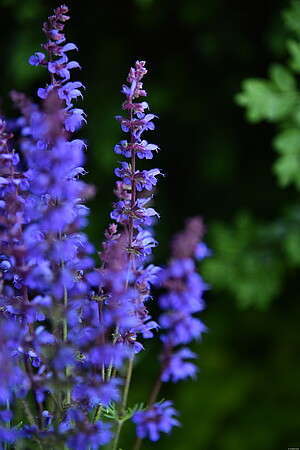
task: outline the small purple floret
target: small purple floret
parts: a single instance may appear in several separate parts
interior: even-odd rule
[[[136,424],[136,428],[137,436],[142,439],[147,438],[153,441],[157,441],[160,437],[160,433],[170,433],[173,427],[181,425],[175,416],[179,413],[172,407],[172,402],[168,401],[165,401],[160,403],[156,403],[149,408],[145,411],[140,411],[134,414],[132,421]]]

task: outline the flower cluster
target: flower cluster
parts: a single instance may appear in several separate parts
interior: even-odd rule
[[[159,299],[159,303],[162,313],[159,318],[163,348],[161,356],[161,370],[157,381],[152,391],[147,409],[136,413],[132,419],[136,426],[138,439],[135,449],[140,447],[141,439],[147,437],[153,441],[158,440],[161,432],[169,433],[173,426],[179,425],[178,420],[173,417],[177,412],[169,401],[155,403],[163,382],[175,382],[196,375],[197,367],[190,361],[197,356],[187,347],[183,346],[200,337],[206,328],[202,321],[193,315],[204,309],[203,293],[208,288],[196,271],[194,259],[202,259],[211,253],[204,243],[200,242],[204,229],[201,219],[197,217],[187,220],[185,229],[174,237],[172,244],[172,252],[169,264],[159,272],[159,282],[166,292]]]
[[[148,93],[143,87],[142,79],[147,73],[144,61],[137,61],[135,67],[131,68],[127,78],[128,84],[122,86],[122,93],[126,96],[122,108],[127,112],[128,117],[119,116],[115,117],[119,121],[122,130],[129,135],[128,140],[124,140],[115,146],[115,153],[124,155],[131,162],[121,162],[115,173],[120,180],[116,182],[115,193],[118,199],[114,206],[111,216],[121,228],[121,233],[117,236],[117,226],[111,225],[114,232],[114,245],[119,239],[127,256],[118,277],[114,277],[114,283],[121,281],[123,293],[117,292],[117,308],[122,322],[118,321],[118,332],[117,341],[125,343],[136,352],[143,348],[141,344],[136,341],[137,334],[141,334],[145,339],[153,336],[152,330],[157,328],[157,324],[151,319],[145,304],[150,296],[150,285],[154,282],[159,269],[151,264],[147,265],[152,249],[158,244],[152,235],[152,226],[158,214],[149,204],[152,199],[152,191],[157,182],[157,176],[161,174],[160,169],[142,170],[137,169],[137,160],[144,157],[143,148],[158,150],[156,145],[148,143],[142,139],[142,134],[147,130],[155,129],[153,119],[157,116],[144,113],[150,107],[146,101],[135,101]],[[107,248],[111,242],[111,237],[105,245],[104,259],[107,259]],[[126,314],[120,314],[122,308],[126,309]],[[124,301],[120,300],[125,295]],[[114,303],[110,299],[110,304]]]
[[[72,135],[87,121],[83,109],[76,107],[75,101],[82,97],[83,83],[71,80],[72,70],[80,68],[79,62],[68,59],[69,52],[77,49],[76,44],[66,42],[64,27],[69,18],[69,8],[61,4],[42,26],[47,41],[42,45],[42,51],[34,53],[29,59],[30,65],[45,67],[49,82],[38,89],[39,104],[34,103],[25,94],[14,91],[10,95],[21,116],[10,122],[10,129],[0,117],[0,448],[15,444],[23,448],[33,446],[79,450],[98,449],[111,442],[112,450],[118,449],[122,426],[130,418],[135,422],[138,448],[142,439],[158,440],[161,432],[168,433],[179,424],[171,401],[156,402],[162,382],[194,376],[196,369],[189,359],[196,357],[185,345],[199,337],[206,327],[193,315],[203,309],[202,293],[207,287],[195,270],[194,258],[205,256],[208,251],[204,244],[199,244],[203,229],[200,219],[190,219],[184,232],[175,237],[172,247],[172,259],[164,270],[152,264],[152,249],[158,245],[152,230],[159,216],[151,204],[161,171],[157,167],[147,170],[137,167],[139,160],[152,159],[159,148],[145,140],[144,133],[154,130],[155,115],[148,112],[149,104],[140,98],[148,95],[142,84],[147,71],[145,61],[137,61],[129,72],[126,84],[122,86],[124,116],[116,116],[122,130],[128,137],[115,145],[114,152],[126,158],[115,170],[117,179],[114,192],[117,198],[110,216],[113,222],[107,227],[100,254],[101,266],[95,267],[93,246],[84,232],[89,212],[85,202],[93,193],[93,188],[83,182],[86,142]],[[128,407],[127,403],[135,355],[144,350],[142,339],[152,338],[160,333],[163,346],[161,359],[162,369],[148,405]],[[156,323],[150,313],[154,284],[167,290],[158,301],[163,312]],[[20,421],[12,415],[15,410],[23,413]]]
[[[38,96],[42,99],[46,99],[52,91],[56,91],[59,99],[65,103],[64,114],[64,126],[67,131],[73,132],[80,128],[83,123],[86,122],[84,110],[78,108],[74,108],[72,102],[79,97],[83,97],[80,90],[84,85],[78,81],[70,81],[70,69],[80,68],[78,61],[70,61],[67,55],[69,51],[78,50],[74,43],[66,43],[66,39],[64,33],[64,25],[69,19],[68,12],[70,11],[66,5],[62,5],[54,10],[54,14],[48,18],[48,21],[44,23],[43,30],[48,40],[42,47],[45,52],[37,52],[29,58],[29,63],[34,66],[46,66],[51,75],[51,83],[45,87],[38,89]]]
[[[137,436],[142,439],[148,438],[152,441],[157,441],[160,437],[160,432],[169,433],[174,426],[178,426],[179,423],[175,416],[179,413],[173,408],[171,401],[162,401],[164,402],[156,403],[147,410],[138,412],[133,416],[133,421],[136,425],[137,432]]]
[[[163,311],[159,320],[163,333],[161,337],[164,345],[164,350],[162,354],[162,370],[161,377],[162,381],[177,381],[189,377],[193,377],[196,372],[196,366],[188,360],[193,359],[197,356],[186,347],[176,348],[180,345],[185,345],[196,339],[200,338],[206,327],[199,318],[194,317],[195,313],[202,311],[204,307],[203,294],[207,287],[196,270],[194,259],[202,259],[209,255],[209,251],[203,242],[199,242],[203,234],[203,225],[201,219],[196,217],[187,221],[185,230],[176,235],[172,243],[172,252],[171,259],[168,265],[160,274],[161,284],[167,290],[159,299],[160,306]]]

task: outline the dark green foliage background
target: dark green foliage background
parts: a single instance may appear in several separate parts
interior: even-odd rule
[[[247,124],[244,112],[234,101],[245,78],[267,77],[269,66],[273,61],[285,64],[287,60],[285,41],[289,33],[281,17],[281,11],[290,5],[287,1],[271,0],[245,2],[230,0],[117,0],[113,2],[69,0],[73,18],[68,28],[68,37],[80,47],[79,61],[84,67],[78,78],[86,84],[85,108],[90,120],[83,133],[89,142],[88,164],[90,181],[97,186],[97,196],[91,204],[92,214],[89,233],[94,243],[99,247],[112,200],[113,169],[118,159],[111,150],[120,137],[119,127],[112,117],[120,111],[121,96],[119,90],[130,65],[138,58],[147,60],[150,71],[146,83],[153,112],[160,114],[159,126],[152,140],[163,148],[155,162],[168,175],[161,181],[156,203],[162,218],[156,230],[161,246],[156,252],[157,262],[166,261],[170,235],[181,228],[186,217],[197,214],[203,215],[208,228],[207,240],[215,255],[200,268],[213,289],[207,294],[207,309],[203,315],[210,332],[194,347],[199,354],[200,373],[196,381],[166,387],[163,396],[173,398],[181,414],[182,427],[156,445],[145,444],[144,448],[183,450],[280,450],[300,444],[300,404],[299,317],[298,284],[300,257],[300,214],[299,191],[291,184],[283,189],[271,168],[278,158],[271,143],[277,129],[276,120],[253,125]],[[45,80],[45,73],[26,64],[30,54],[38,49],[42,38],[41,23],[57,3],[49,0],[0,0],[1,52],[1,108],[8,114],[14,114],[6,94],[12,87],[31,93]],[[144,400],[147,384],[155,377],[157,362],[153,344],[142,356],[133,381],[132,402]],[[131,448],[133,430],[129,430],[122,448]]]

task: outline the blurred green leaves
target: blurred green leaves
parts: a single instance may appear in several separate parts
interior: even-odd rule
[[[282,218],[270,223],[262,223],[246,212],[240,212],[230,226],[219,222],[212,225],[210,235],[211,241],[210,245],[214,250],[213,258],[205,260],[202,270],[204,277],[215,289],[228,291],[238,302],[241,308],[252,306],[262,309],[266,309],[272,300],[279,296],[286,278],[287,272],[291,269],[300,266],[300,208],[289,208],[284,213]]]
[[[280,185],[284,187],[292,183],[294,183],[298,190],[300,190],[300,128],[288,128],[282,131],[274,140],[274,146],[280,156],[274,164],[274,171],[278,177]]]
[[[290,55],[290,59],[289,64],[292,69],[296,72],[300,72],[300,48],[299,43],[293,40],[289,40],[287,43],[287,47],[289,51]]]
[[[289,93],[290,95],[294,94],[295,96],[296,92],[296,83],[295,79],[293,75],[287,68],[282,65],[278,64],[273,64],[275,65],[271,66],[270,72],[270,76],[271,80],[274,84],[275,88],[277,88],[280,94],[281,93]]]
[[[246,109],[246,116],[250,122],[259,122],[265,120],[276,123],[279,128],[279,132],[273,142],[274,147],[278,153],[278,157],[273,167],[274,172],[281,187],[285,187],[289,185],[293,185],[300,191],[300,95],[295,76],[300,72],[300,19],[300,1],[294,1],[288,10],[283,13],[283,17],[287,28],[297,39],[287,39],[286,46],[290,56],[287,66],[276,64],[272,65],[269,72],[269,79],[246,79],[242,85],[242,91],[236,97],[237,103]]]
[[[286,26],[289,30],[295,33],[300,39],[300,4],[299,0],[293,0],[290,5],[288,9],[284,11],[282,15]]]
[[[266,230],[258,225],[252,217],[246,213],[240,213],[231,227],[221,223],[217,223],[212,227],[211,234],[212,241],[211,245],[214,250],[216,261],[213,257],[204,263],[203,272],[204,276],[207,281],[212,283],[215,289],[225,289],[231,293],[238,301],[241,307],[248,307],[250,304],[260,308],[266,308],[279,290],[283,276],[284,268],[279,259],[275,257],[276,250],[268,245],[264,238]]]
[[[243,91],[237,97],[238,104],[245,107],[248,120],[252,122],[258,122],[262,120],[266,120],[273,122],[285,119],[291,114],[297,104],[298,97],[294,85],[294,80],[292,74],[282,66],[276,65],[271,68],[271,80],[253,79],[248,79],[244,81],[242,85]]]
[[[300,206],[291,204],[283,209],[280,217],[269,222],[260,221],[249,213],[239,211],[232,224],[217,222],[211,226],[210,237],[210,245],[214,250],[214,257],[204,262],[203,271],[206,280],[213,285],[214,289],[227,291],[236,300],[241,308],[252,306],[261,309],[266,309],[272,300],[280,296],[289,274],[300,265]],[[296,77],[300,71],[300,1],[294,1],[288,10],[282,14],[288,30],[293,34],[293,40],[287,38],[286,47],[289,53],[288,64],[274,64],[270,67],[268,79],[251,78],[243,81],[241,91],[236,97],[237,103],[245,108],[247,120],[253,123],[266,121],[276,124],[278,132],[273,141],[273,146],[277,153],[277,157],[273,165],[273,171],[280,187],[294,186],[300,192],[300,93]]]

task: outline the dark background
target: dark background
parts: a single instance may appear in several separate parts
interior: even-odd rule
[[[68,40],[77,44],[80,50],[78,59],[83,68],[78,77],[86,86],[84,107],[88,114],[88,125],[82,133],[89,143],[88,158],[89,181],[97,186],[97,196],[91,203],[91,222],[88,231],[93,241],[99,248],[113,198],[113,170],[119,158],[112,152],[121,135],[113,116],[120,113],[121,96],[120,89],[130,66],[137,59],[146,59],[149,70],[145,83],[151,110],[159,115],[158,127],[149,140],[160,145],[161,151],[153,163],[167,175],[160,181],[156,202],[161,218],[156,231],[161,246],[156,250],[156,260],[160,263],[166,261],[171,234],[181,228],[187,216],[203,215],[208,231],[206,240],[214,252],[211,261],[200,266],[212,288],[207,295],[207,309],[203,315],[210,332],[194,348],[199,354],[199,375],[196,382],[187,382],[167,387],[161,395],[166,398],[173,398],[183,426],[156,444],[145,444],[144,448],[183,450],[280,450],[300,443],[299,331],[298,272],[294,269],[281,269],[279,285],[265,303],[260,304],[270,279],[277,280],[277,244],[268,240],[268,227],[279,220],[286,205],[297,204],[298,194],[294,188],[280,189],[270,168],[276,157],[271,145],[275,127],[265,123],[254,126],[247,124],[243,112],[234,99],[246,77],[265,77],[271,61],[284,59],[285,30],[279,13],[290,4],[286,1],[181,0],[117,0],[113,2],[70,0],[72,19],[67,28]],[[37,87],[46,83],[45,71],[27,65],[28,57],[37,50],[44,39],[40,29],[43,21],[57,2],[42,0],[0,0],[1,52],[0,94],[3,108],[7,114],[14,114],[7,94],[13,87],[33,95]],[[150,363],[143,361],[151,350],[146,350],[136,371],[132,401],[145,401],[145,387],[155,377],[157,362],[153,345]],[[259,241],[274,255],[274,271],[255,259],[255,277],[246,269],[237,276],[237,270],[256,248],[256,234],[262,230],[267,231]],[[244,303],[239,293],[246,285],[251,291]],[[229,264],[222,254],[222,248],[233,255]],[[128,429],[128,442],[121,444],[129,449],[132,430]],[[225,270],[229,280],[227,284],[219,280]],[[240,229],[235,220],[243,222]]]

